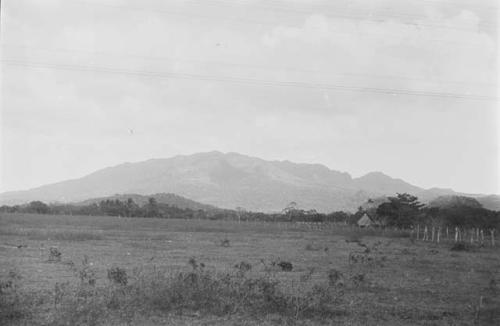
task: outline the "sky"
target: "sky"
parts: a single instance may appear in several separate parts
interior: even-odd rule
[[[265,159],[324,164],[330,168],[359,176],[372,171],[380,171],[424,188],[439,187],[470,193],[500,193],[499,183],[498,46],[498,3],[494,0],[265,0],[154,0],[2,0],[1,5],[0,191],[20,190],[83,176],[101,168],[129,162],[216,150],[250,155]]]

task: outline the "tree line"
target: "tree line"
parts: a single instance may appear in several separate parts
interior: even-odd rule
[[[247,211],[240,208],[235,210],[225,209],[201,210],[196,210],[188,208],[180,208],[163,203],[158,203],[156,199],[151,197],[145,205],[139,205],[130,198],[124,201],[116,199],[112,200],[111,199],[103,200],[97,203],[81,205],[69,204],[47,204],[41,201],[33,201],[27,204],[10,206],[5,205],[0,207],[0,212],[17,213],[68,215],[111,216],[126,217],[143,217],[191,219],[234,220],[246,221],[293,222],[301,221],[306,222],[345,222],[352,214],[344,212],[335,212],[328,214],[319,213],[314,210],[291,209],[284,213],[267,213]]]
[[[199,210],[187,208],[181,208],[163,203],[158,203],[154,197],[149,198],[147,203],[140,205],[130,198],[124,201],[107,199],[96,203],[82,205],[68,204],[49,204],[39,201],[33,201],[25,205],[5,206],[0,206],[0,212],[71,215],[138,217],[227,220],[279,222],[299,222],[355,224],[366,212],[373,221],[375,225],[383,227],[395,227],[405,229],[414,227],[418,225],[447,226],[454,227],[500,229],[500,212],[491,211],[480,206],[456,205],[445,207],[429,207],[419,202],[417,197],[406,193],[392,197],[388,197],[387,200],[369,211],[361,208],[354,214],[347,212],[339,211],[326,214],[311,210],[298,209],[296,202],[292,202],[279,213],[268,213],[247,211],[241,208],[233,210],[227,209]]]
[[[482,228],[489,229],[500,229],[500,212],[486,209],[479,204],[474,206],[466,203],[460,203],[439,207],[428,206],[420,203],[417,197],[404,192],[394,197],[388,197],[386,202],[379,205],[370,217],[377,223],[384,226],[395,227],[406,229],[414,227],[418,225],[427,225],[437,227]],[[354,215],[357,216],[364,214],[363,210],[360,210]]]

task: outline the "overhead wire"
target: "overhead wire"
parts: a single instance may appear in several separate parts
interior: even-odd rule
[[[480,85],[494,87],[497,85],[493,83],[466,81],[456,81],[431,78],[418,78],[406,76],[371,74],[353,73],[333,71],[326,69],[306,69],[295,66],[276,66],[231,62],[226,62],[214,60],[210,60],[188,59],[184,57],[173,57],[149,56],[119,52],[95,51],[76,49],[59,48],[55,49],[51,49],[22,45],[18,45],[4,44],[0,43],[0,47],[5,48],[11,48],[26,49],[32,51],[39,51],[53,53],[73,53],[93,56],[97,56],[125,58],[131,58],[146,61],[157,61],[174,63],[181,62],[192,63],[204,65],[214,65],[232,67],[248,68],[253,69],[260,69],[268,71],[291,71],[299,73],[326,74],[335,76],[380,79],[418,81],[430,83],[447,84]]]
[[[285,6],[283,2],[279,2],[271,0],[266,0],[265,4],[259,3],[252,3],[251,7],[260,7],[266,9],[271,9],[278,12],[285,12],[303,15],[309,15],[318,13],[330,18],[341,18],[351,20],[359,20],[377,22],[383,22],[392,19],[408,18],[415,19],[421,19],[422,17],[404,14],[399,13],[399,14],[392,13],[388,15],[387,14],[383,15],[380,11],[375,13],[375,15],[380,17],[378,19],[374,18],[374,14],[372,11],[368,15],[355,15],[348,13],[336,12],[332,12],[325,8],[317,5],[308,4],[307,6],[309,10],[302,10]],[[444,29],[449,29],[463,31],[470,31],[470,29],[440,24],[425,23],[419,22],[407,23],[404,24],[415,25],[422,27],[428,27]],[[207,0],[202,4],[205,5],[212,3],[222,4],[228,6],[232,6],[244,3],[240,1],[211,0]],[[484,23],[480,23],[477,27],[486,28],[495,28],[497,27]],[[194,0],[187,0],[186,2],[199,4],[201,3]],[[277,5],[269,6],[269,3]]]
[[[208,15],[169,10],[161,8],[147,8],[135,6],[113,4],[100,2],[96,3],[92,3],[82,0],[66,0],[64,4],[76,4],[90,6],[98,6],[108,8],[133,11],[151,12],[168,15],[188,17],[194,17],[206,19],[222,21],[239,24],[250,24],[266,26],[266,25],[275,26],[277,25],[274,21],[262,21],[246,18],[248,17],[235,17]],[[328,18],[340,18],[348,20],[379,23],[387,21],[390,18],[401,18],[401,16],[395,15],[377,19],[372,17],[348,15],[349,14],[340,14],[326,13],[322,10],[321,14]],[[438,24],[428,24],[420,22],[406,22],[398,21],[402,24],[416,27],[417,29],[424,28],[433,28],[446,29],[467,32],[472,32],[472,29]],[[298,14],[312,14],[315,12],[310,12],[284,8],[274,8],[280,11]],[[231,3],[220,0],[210,0],[213,1],[218,1],[221,3],[229,4]],[[210,1],[202,3],[206,6],[210,6]],[[435,40],[439,42],[447,42],[447,40]],[[378,34],[376,33],[365,33],[368,34]]]
[[[127,75],[156,78],[198,80],[238,84],[247,84],[261,86],[292,87],[327,90],[336,90],[341,91],[386,94],[394,96],[400,95],[463,99],[486,101],[498,101],[498,97],[484,95],[461,93],[435,92],[420,90],[389,88],[368,87],[336,84],[318,83],[299,81],[289,81],[258,79],[227,76],[221,76],[197,74],[172,72],[164,72],[133,70],[95,66],[73,65],[54,64],[45,62],[32,62],[6,59],[2,59],[1,62],[5,65],[22,67],[36,69],[54,69],[84,72],[96,72]]]

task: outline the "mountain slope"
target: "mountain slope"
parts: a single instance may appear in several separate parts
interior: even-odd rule
[[[396,192],[405,193],[403,192],[413,193],[417,193],[422,191],[423,189],[412,185],[400,179],[395,179],[380,172],[372,172],[360,177],[352,180],[357,188],[377,193],[392,194]]]
[[[460,207],[481,208],[482,206],[478,200],[474,198],[470,197],[453,195],[448,195],[446,196],[440,196],[432,200],[427,206],[431,207],[445,208]]]
[[[131,198],[137,205],[142,206],[148,203],[149,198],[154,198],[157,203],[164,204],[169,204],[167,205],[183,209],[199,210],[210,211],[216,211],[221,209],[214,206],[200,203],[175,194],[169,193],[159,193],[157,194],[146,195],[132,194],[118,194],[111,196],[96,198],[89,199],[81,202],[76,203],[76,205],[87,205],[91,204],[98,203],[105,200],[118,200],[124,202]]]
[[[44,186],[26,191],[11,192],[0,194],[0,204],[13,204],[34,200],[68,202],[80,201],[119,194],[133,194],[146,195],[158,193],[174,193],[198,202],[224,208],[242,207],[253,211],[280,211],[291,201],[297,202],[300,208],[309,209],[313,208],[322,212],[341,210],[355,211],[357,207],[368,199],[383,195],[393,195],[398,192],[406,192],[425,195],[431,199],[436,197],[434,193],[377,172],[353,179],[348,173],[335,171],[318,164],[300,164],[287,161],[268,161],[235,153],[208,152],[164,159],[156,159],[135,163],[127,163],[103,169],[81,178]],[[439,190],[439,195],[444,194]]]

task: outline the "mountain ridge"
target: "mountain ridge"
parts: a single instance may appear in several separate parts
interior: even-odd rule
[[[440,195],[458,194],[452,190],[433,188],[427,190],[410,184],[401,179],[393,178],[381,172],[371,172],[354,179],[349,173],[333,170],[322,164],[296,163],[288,161],[271,161],[232,152],[226,153],[213,151],[186,155],[179,155],[168,158],[156,158],[133,163],[127,162],[98,170],[80,178],[63,181],[22,191],[0,193],[0,204],[14,204],[36,200],[51,202],[75,202],[120,194],[130,194],[147,195],[159,193],[173,193],[197,202],[223,208],[242,207],[249,210],[270,212],[279,211],[291,201],[296,201],[303,209],[315,209],[322,212],[338,210],[355,211],[366,199],[384,195],[393,195],[398,192],[409,192],[427,202]],[[495,198],[490,198],[489,202],[496,203]]]

